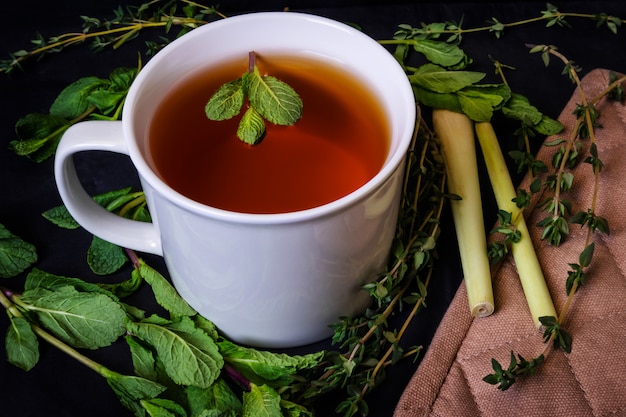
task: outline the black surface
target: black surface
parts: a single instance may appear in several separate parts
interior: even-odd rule
[[[45,210],[60,203],[52,173],[52,159],[39,165],[6,149],[13,137],[16,120],[30,112],[45,112],[62,88],[81,77],[93,75],[105,77],[116,67],[136,65],[137,51],[145,51],[142,42],[136,41],[115,52],[108,50],[94,55],[87,46],[79,46],[24,66],[24,71],[10,75],[0,74],[0,222],[14,233],[37,246],[40,258],[37,267],[55,274],[101,280],[88,271],[84,258],[90,237],[86,232],[57,229],[39,215]],[[491,66],[490,56],[517,69],[508,73],[508,80],[513,89],[525,95],[546,114],[556,118],[573,91],[573,85],[561,73],[562,66],[555,61],[546,69],[537,55],[529,55],[526,44],[552,44],[582,68],[581,76],[598,66],[626,72],[625,35],[612,35],[605,29],[596,29],[594,22],[570,19],[573,29],[555,27],[547,29],[542,23],[507,30],[501,40],[486,32],[465,37],[463,47],[475,61],[471,69],[486,72],[492,81],[498,81]],[[504,22],[539,16],[546,4],[541,1],[499,2],[339,1],[242,1],[223,1],[219,9],[228,15],[246,11],[281,10],[285,7],[358,24],[364,32],[377,39],[391,39],[398,24],[405,23],[418,26],[422,23],[463,20],[463,27],[484,26],[493,17]],[[25,372],[0,359],[0,416],[129,416],[101,377],[42,342],[40,363],[30,372]],[[17,2],[13,0],[2,5],[2,22],[0,26],[0,59],[8,58],[8,53],[31,48],[29,41],[39,32],[46,38],[70,31],[80,31],[81,15],[109,18],[120,0],[101,0],[97,2],[70,0]],[[440,242],[441,260],[429,291],[428,306],[408,332],[409,343],[427,346],[461,279],[451,221],[446,221]],[[125,158],[99,154],[80,159],[79,168],[89,190],[96,193],[128,185],[137,178]],[[369,401],[372,417],[391,416],[398,398],[418,364],[407,362],[389,372],[386,382],[371,394]],[[555,3],[561,11],[602,12],[626,18],[626,2],[616,1],[564,1]],[[124,343],[88,354],[112,369],[123,371],[129,368],[129,356]],[[510,125],[497,118],[493,121],[505,149],[513,148]],[[485,198],[486,226],[493,224],[495,210],[492,198],[488,194]],[[21,277],[0,281],[0,285],[20,290],[23,281]],[[139,292],[131,301],[150,309],[145,292]],[[330,416],[334,405],[331,397],[320,409],[319,415]],[[0,338],[4,340],[8,319],[0,313]],[[146,256],[148,262],[164,271],[161,258]],[[129,271],[125,271],[109,279],[122,280]]]

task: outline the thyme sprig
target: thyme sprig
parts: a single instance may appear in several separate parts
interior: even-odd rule
[[[81,16],[82,22],[82,32],[66,33],[45,39],[40,33],[31,42],[35,47],[29,50],[23,49],[11,53],[7,59],[0,60],[0,73],[9,73],[22,67],[24,62],[35,57],[40,58],[52,53],[58,53],[69,47],[90,41],[90,47],[95,51],[99,51],[109,47],[116,49],[136,38],[140,33],[150,29],[162,29],[167,36],[173,28],[178,27],[177,37],[211,21],[225,17],[216,6],[205,6],[190,0],[154,0],[135,6],[120,6],[114,10],[114,18],[102,20],[102,19],[86,16]],[[160,43],[153,41],[146,41],[148,55],[151,55],[171,40],[167,38],[162,38]]]
[[[529,362],[518,354],[519,362],[515,358],[515,354],[511,351],[511,363],[505,371],[497,360],[492,359],[493,374],[488,375],[483,378],[485,382],[495,385],[501,390],[506,390],[516,381],[516,377],[535,373],[553,347],[571,353],[573,337],[563,326],[578,288],[586,283],[588,276],[588,269],[592,262],[595,246],[592,240],[594,233],[599,232],[606,234],[610,233],[608,221],[596,213],[599,189],[600,175],[603,165],[598,153],[595,131],[600,126],[597,121],[601,112],[594,106],[601,98],[606,97],[610,100],[622,100],[622,84],[626,81],[626,77],[618,78],[614,72],[610,76],[610,85],[599,94],[591,99],[587,98],[578,75],[580,68],[558,51],[555,46],[541,45],[531,45],[530,53],[541,53],[544,64],[549,65],[551,55],[557,57],[563,64],[563,72],[577,87],[582,104],[578,105],[574,113],[576,120],[569,138],[546,142],[546,146],[560,146],[552,158],[552,164],[555,172],[548,175],[543,183],[536,176],[532,177],[530,192],[524,191],[528,197],[539,192],[543,189],[551,191],[552,196],[545,199],[539,207],[548,214],[536,224],[544,229],[540,238],[557,247],[569,236],[569,223],[577,224],[587,228],[582,250],[576,262],[569,263],[570,270],[567,274],[565,285],[566,300],[557,317],[540,317],[544,330],[543,338],[546,346],[541,353]],[[591,166],[594,179],[590,208],[571,214],[572,203],[564,197],[564,193],[572,189],[574,177],[569,170],[577,165],[581,160]],[[587,157],[582,150],[583,140],[590,140]],[[530,167],[531,174],[535,174]]]
[[[386,40],[383,44],[406,44],[402,40],[413,39],[427,39],[442,40],[449,43],[460,44],[464,35],[480,32],[490,32],[497,38],[501,38],[507,29],[537,23],[545,23],[546,27],[572,27],[568,20],[573,18],[590,20],[595,21],[599,28],[604,27],[613,33],[617,33],[623,22],[622,18],[604,13],[591,14],[587,13],[562,12],[553,4],[547,3],[546,9],[542,11],[540,16],[508,22],[501,22],[498,18],[492,17],[489,25],[467,28],[463,28],[463,21],[458,22],[450,21],[426,24],[416,27],[406,24],[400,24],[394,40]]]

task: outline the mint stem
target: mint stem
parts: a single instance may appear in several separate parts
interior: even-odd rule
[[[2,288],[0,292],[0,303],[12,317],[19,317],[28,320],[33,330],[39,337],[84,365],[101,375],[103,375],[107,370],[107,368],[100,364],[83,355],[76,350],[33,323],[25,317],[17,306],[19,298],[10,290]]]
[[[124,250],[132,263],[135,269],[139,269],[140,267],[140,260],[134,251],[130,249],[126,248],[124,248]]]
[[[248,72],[250,73],[254,73],[254,68],[256,64],[256,55],[254,51],[250,51],[249,54],[249,59]]]
[[[231,366],[225,363],[223,369],[228,376],[235,382],[245,390],[248,392],[251,392],[250,381],[235,369]]]

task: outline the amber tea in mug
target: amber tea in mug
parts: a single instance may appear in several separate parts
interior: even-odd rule
[[[388,262],[400,207],[405,162],[415,128],[416,106],[412,87],[401,65],[379,42],[350,26],[318,16],[289,12],[266,12],[234,16],[199,27],[168,44],[153,57],[138,74],[127,95],[121,121],[97,120],[79,122],[66,131],[56,151],[55,174],[61,198],[75,220],[94,235],[123,247],[164,257],[169,277],[179,294],[200,314],[213,322],[224,336],[236,342],[261,347],[294,347],[316,342],[333,334],[331,324],[364,311],[372,298],[361,286],[379,277]],[[236,136],[239,117],[228,122],[210,122],[205,115],[205,105],[219,85],[241,77],[247,69],[250,50],[257,54],[259,70],[289,83],[302,95],[303,117],[292,127],[268,126],[268,133],[259,146],[244,145]],[[84,189],[74,164],[74,154],[87,151],[106,151],[127,155],[137,170],[152,222],[134,221],[111,213],[99,205]]]
[[[210,121],[203,110],[209,98],[222,84],[240,77],[248,68],[248,56],[195,72],[176,84],[157,107],[148,131],[151,164],[162,180],[175,190],[191,199],[209,206],[235,212],[266,214],[294,212],[320,206],[345,196],[366,183],[379,172],[387,157],[390,132],[381,107],[374,95],[357,80],[337,65],[315,58],[299,56],[264,55],[257,50],[257,65],[262,74],[272,75],[293,87],[304,103],[302,118],[292,126],[278,126],[266,121],[266,135],[258,145],[249,145],[236,138],[237,127],[246,105],[236,117],[226,121]]]

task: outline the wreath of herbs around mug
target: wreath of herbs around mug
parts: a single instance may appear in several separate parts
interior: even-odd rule
[[[521,378],[539,372],[542,362],[553,348],[570,352],[573,338],[562,325],[578,288],[586,283],[593,257],[595,233],[610,233],[607,220],[595,212],[598,181],[591,206],[586,211],[571,214],[566,196],[574,183],[570,169],[581,162],[588,164],[595,178],[600,177],[603,164],[596,148],[594,131],[599,113],[594,104],[603,96],[623,102],[623,80],[614,74],[602,95],[588,99],[580,89],[581,104],[575,114],[577,127],[570,137],[544,144],[555,149],[552,167],[535,160],[529,149],[531,137],[559,134],[563,126],[542,113],[505,81],[506,65],[493,60],[502,83],[480,84],[486,74],[465,70],[470,60],[461,47],[463,35],[489,31],[499,38],[504,30],[522,25],[570,26],[569,19],[590,19],[614,34],[621,25],[621,18],[604,14],[563,13],[549,3],[537,18],[506,23],[493,19],[488,26],[465,29],[452,22],[415,26],[400,24],[392,39],[382,41],[403,66],[416,94],[417,115],[413,140],[408,153],[401,208],[389,267],[378,280],[363,287],[372,297],[372,305],[361,317],[339,318],[333,326],[332,349],[301,355],[290,355],[241,346],[223,338],[210,320],[197,314],[177,293],[167,279],[133,252],[94,237],[86,255],[89,266],[97,275],[109,275],[131,262],[129,279],[116,283],[92,283],[79,278],[54,275],[37,268],[38,249],[0,225],[0,277],[25,276],[21,291],[0,287],[0,301],[11,321],[5,338],[6,360],[28,372],[39,362],[39,340],[53,345],[103,377],[125,407],[137,416],[314,416],[317,401],[328,392],[343,392],[336,411],[345,416],[368,415],[367,394],[384,381],[386,367],[420,357],[422,346],[406,346],[402,337],[425,306],[430,279],[438,260],[437,245],[445,203],[451,205],[464,270],[478,271],[465,276],[472,316],[490,315],[494,309],[488,265],[512,254],[517,263],[537,264],[522,213],[532,195],[546,189],[551,196],[542,207],[547,217],[535,226],[542,228],[542,238],[556,247],[567,238],[570,224],[579,224],[589,231],[577,263],[571,263],[565,290],[569,300],[557,314],[549,295],[529,305],[534,323],[544,332],[545,349],[528,359],[512,351],[508,367],[492,358],[493,371],[484,380],[504,391]],[[85,77],[62,89],[47,114],[29,114],[16,122],[17,139],[10,143],[11,150],[39,163],[53,156],[60,137],[69,126],[85,119],[120,119],[124,98],[141,65],[136,68],[117,68],[107,78]],[[94,49],[119,48],[149,29],[163,29],[167,35],[178,27],[179,35],[224,16],[217,9],[182,0],[171,2],[149,2],[138,7],[118,8],[112,21],[83,16],[83,32],[33,40],[35,49],[18,51],[0,62],[0,72],[8,73],[21,68],[24,61],[89,41]],[[475,158],[465,158],[460,164],[457,156],[476,136],[482,149],[498,205],[498,225],[490,232],[501,237],[484,250],[485,236],[463,226],[463,221],[483,224],[482,208],[466,193],[480,193]],[[496,111],[519,122],[520,149],[509,154],[522,172],[527,171],[534,178],[528,190],[514,189],[508,174],[502,175],[503,156],[490,120]],[[111,212],[140,221],[151,221],[143,193],[126,188],[95,196],[94,200]],[[122,374],[90,359],[87,351],[106,347],[113,343],[127,343],[135,373]],[[529,45],[529,53],[539,55],[547,67],[553,57],[564,66],[563,74],[580,88],[579,68],[552,45]],[[151,314],[122,300],[147,284],[166,314]],[[50,222],[67,229],[80,228],[62,205],[42,213]],[[546,286],[539,266],[538,273],[519,275],[525,285],[540,290]],[[161,43],[147,42],[149,56],[170,41],[164,36]],[[260,135],[257,130],[245,133],[241,139],[254,144]],[[470,213],[470,220],[457,220],[456,211]],[[582,141],[591,141],[588,154],[580,152]],[[416,56],[424,61],[416,67],[406,63]],[[432,112],[432,124],[425,121],[423,108]],[[272,80],[264,87],[286,89]],[[256,78],[253,64],[247,78]],[[468,186],[459,186],[459,175]],[[479,258],[482,263],[468,267]]]

